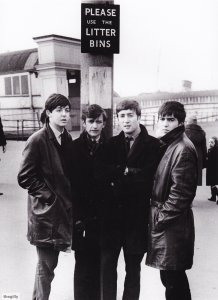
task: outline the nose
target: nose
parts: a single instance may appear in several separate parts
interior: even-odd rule
[[[167,119],[165,119],[164,122],[164,127],[168,127],[169,123]]]
[[[129,117],[126,115],[124,118],[124,122],[127,123],[129,122]]]
[[[97,128],[98,125],[97,122],[94,122],[93,124],[93,128]]]
[[[65,109],[62,109],[62,115],[65,116],[66,114],[66,113]]]

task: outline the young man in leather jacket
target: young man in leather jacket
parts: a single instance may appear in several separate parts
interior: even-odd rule
[[[149,225],[149,235],[148,249],[146,261],[146,265],[159,269],[161,280],[166,289],[165,295],[167,300],[191,300],[191,296],[188,279],[184,270],[190,269],[193,263],[194,245],[194,222],[192,208],[192,202],[195,196],[197,185],[197,156],[195,148],[191,141],[187,137],[185,133],[184,123],[186,114],[183,104],[176,101],[170,101],[164,103],[159,109],[158,114],[157,135],[162,143],[161,150],[161,159],[155,175],[152,195]]]

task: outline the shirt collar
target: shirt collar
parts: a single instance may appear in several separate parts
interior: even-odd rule
[[[91,141],[96,141],[96,143],[99,143],[100,139],[101,136],[99,135],[96,139],[92,138],[86,131],[88,139]]]
[[[131,136],[128,135],[124,133],[126,139],[128,137],[133,139],[134,142],[139,135],[141,131],[141,129],[139,126],[139,130],[138,130]]]
[[[55,136],[59,144],[61,144],[61,135],[64,131],[64,127],[61,133],[60,131],[59,131],[53,126],[49,123],[49,125]]]

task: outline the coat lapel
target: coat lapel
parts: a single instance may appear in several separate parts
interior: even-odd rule
[[[135,154],[140,155],[141,151],[142,150],[144,149],[143,145],[144,145],[148,135],[146,128],[144,126],[140,125],[141,131],[139,135],[134,142],[127,156],[127,161],[131,160],[133,156],[134,158],[135,156]]]

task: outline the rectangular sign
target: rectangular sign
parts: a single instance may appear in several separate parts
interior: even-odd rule
[[[82,3],[81,6],[81,52],[84,53],[107,54],[119,53],[119,37],[120,9],[120,5],[106,4],[92,4]]]

